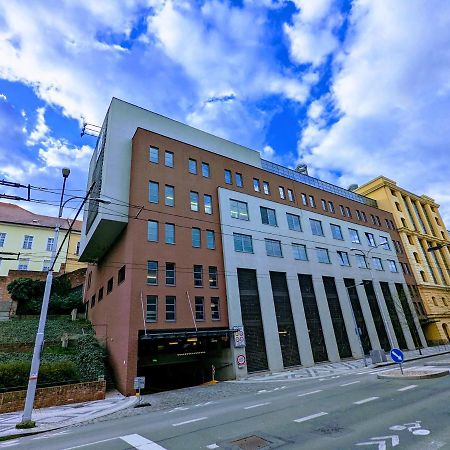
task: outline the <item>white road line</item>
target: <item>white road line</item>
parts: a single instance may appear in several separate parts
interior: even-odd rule
[[[218,445],[214,443],[214,444],[207,445],[206,448],[211,449],[216,449],[220,447]]]
[[[312,391],[305,393],[299,394],[296,396],[301,397],[314,394],[317,393],[322,392],[322,390],[314,390],[316,391]]]
[[[325,412],[321,412],[312,415],[297,419],[294,420],[294,422],[300,423],[306,421],[319,417],[329,414]]]
[[[17,445],[19,443],[19,439],[15,439],[17,440],[13,440],[0,444],[0,447],[7,447]]]
[[[360,383],[360,380],[356,381],[355,381],[347,383],[340,385],[340,387],[343,387],[355,384]]]
[[[411,385],[404,387],[397,390],[398,391],[403,392],[401,391],[406,391],[411,389],[415,389],[413,388],[417,387],[417,385]]]
[[[199,418],[193,419],[186,421],[181,422],[173,424],[171,425],[175,427],[178,426],[195,422],[207,419],[207,417],[201,417]]]
[[[131,445],[131,446],[140,450],[168,450],[154,442],[141,436],[138,434],[132,434],[130,435],[121,436],[120,439],[126,442]]]
[[[263,406],[269,405],[271,403],[269,402],[265,402],[267,403],[262,403],[253,405],[246,407],[243,408],[246,410],[251,409]]]
[[[355,402],[354,403],[354,404],[359,405],[375,400],[380,398],[378,397],[371,397]]]
[[[71,450],[85,447],[95,445],[93,444],[108,442],[117,439],[121,438],[119,437],[112,437],[114,438],[110,438],[89,443],[71,447],[65,448],[62,450]]]

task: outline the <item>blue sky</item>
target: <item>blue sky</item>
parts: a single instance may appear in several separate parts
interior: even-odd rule
[[[55,189],[61,185],[60,167],[69,166],[72,172],[67,186],[74,195],[86,188],[87,169],[95,138],[79,135],[83,120],[100,126],[112,95],[261,151],[265,158],[293,167],[300,162],[308,164],[310,174],[345,187],[383,174],[414,193],[430,195],[440,204],[443,218],[450,227],[449,171],[450,167],[450,3],[436,0],[249,0],[233,1],[109,0],[49,1],[17,0],[0,4],[0,178]],[[56,213],[49,204],[23,204],[41,213]],[[56,204],[58,195],[34,191],[34,196]]]

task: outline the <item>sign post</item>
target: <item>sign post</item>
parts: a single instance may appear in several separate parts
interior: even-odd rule
[[[145,386],[145,377],[141,376],[142,377],[135,377],[134,380],[134,389],[137,390],[136,395],[138,398],[139,396],[139,401],[140,403],[141,388],[144,388]]]
[[[391,359],[396,363],[400,365],[400,369],[403,376],[403,371],[402,364],[404,360],[404,356],[403,352],[399,349],[397,348],[393,348],[390,352]]]

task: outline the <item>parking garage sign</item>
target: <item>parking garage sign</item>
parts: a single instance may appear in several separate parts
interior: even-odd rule
[[[233,327],[234,347],[237,348],[241,348],[245,347],[245,337],[244,330],[242,326],[235,326]]]

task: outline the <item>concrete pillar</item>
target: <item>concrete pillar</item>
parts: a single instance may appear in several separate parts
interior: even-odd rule
[[[396,288],[394,283],[388,283],[391,294],[399,320],[406,342],[408,349],[414,349],[414,343],[406,318],[406,316],[399,298],[397,292]],[[405,292],[406,294],[406,289]]]
[[[426,268],[429,272],[431,276],[431,280],[434,284],[434,280],[436,280],[436,284],[440,284],[439,281],[441,278],[437,270],[434,266],[434,264],[428,254],[426,250],[428,246],[426,239],[421,238],[423,239],[417,239],[420,240],[419,245],[422,250],[423,255],[424,259],[427,264]]]
[[[314,361],[308,330],[298,279],[297,273],[289,272],[287,274],[287,282],[291,305],[293,318],[302,367],[303,366],[310,366],[314,365]]]
[[[389,313],[384,297],[381,287],[378,281],[372,279],[374,289],[380,309],[382,317],[386,330],[391,347],[395,347],[398,348],[398,343]]]
[[[325,342],[328,355],[329,361],[333,362],[340,361],[340,358],[330,313],[327,300],[324,286],[322,280],[313,277],[313,284],[318,308]]]
[[[421,326],[411,299],[410,293],[405,284],[403,284],[403,288],[405,293],[409,308],[410,308],[419,337],[423,347],[427,347],[427,343],[424,335]]]
[[[415,201],[415,204],[417,208],[419,215],[425,227],[427,234],[432,235],[436,235],[432,232],[435,231],[431,229],[425,214],[423,210],[422,204],[418,201]]]
[[[257,272],[257,279],[260,302],[261,311],[265,340],[266,350],[269,369],[271,371],[279,371],[284,369],[282,357],[281,348],[278,331],[275,308],[269,271],[265,272]]]
[[[444,279],[443,281],[447,286],[450,285],[450,277],[447,271],[446,266],[442,257],[441,253],[439,250],[433,252],[436,256],[437,261],[441,269]],[[434,246],[438,243],[434,242],[431,244]]]
[[[364,287],[361,283],[362,283],[362,279],[358,280],[355,280],[356,287],[362,311],[364,317],[372,348],[373,349],[381,349],[381,345],[379,340],[367,298]]]
[[[411,216],[416,229],[417,229],[418,232],[423,233],[423,230],[417,217],[416,216],[415,212],[414,207],[410,198],[411,197],[405,197],[405,200],[410,212],[411,212]],[[408,218],[411,219],[409,216],[409,214],[408,213]]]
[[[352,310],[350,299],[348,292],[348,290],[345,286],[343,280],[335,279],[336,287],[342,312],[353,357],[356,358],[363,358],[363,352],[360,343],[358,335],[356,333],[357,324],[355,322],[354,316]]]
[[[427,214],[430,219],[431,225],[433,229],[434,233],[432,234],[440,239],[442,237],[438,226],[434,217],[435,217],[433,211],[432,212],[431,207],[427,202],[424,206],[424,208]]]

